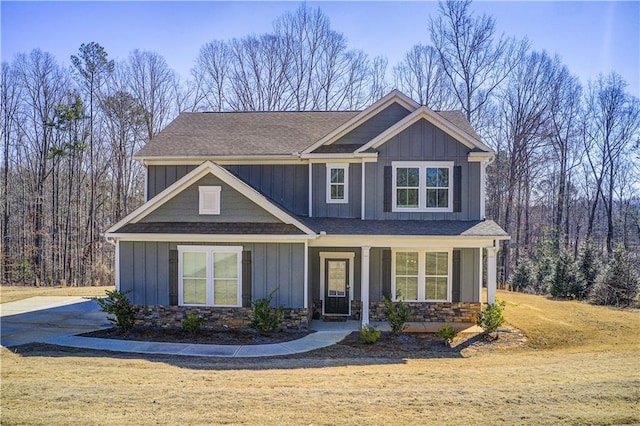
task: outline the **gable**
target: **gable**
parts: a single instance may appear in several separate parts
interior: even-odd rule
[[[425,161],[434,160],[466,160],[470,149],[459,141],[424,119],[420,119],[396,135],[386,141],[376,149],[379,153],[379,158],[384,159]]]
[[[248,198],[212,174],[207,174],[172,198],[164,204],[139,221],[143,223],[154,222],[220,222],[224,223],[237,222],[282,223],[282,221]],[[216,186],[221,188],[220,195],[220,214],[199,214],[199,190],[200,186]]]

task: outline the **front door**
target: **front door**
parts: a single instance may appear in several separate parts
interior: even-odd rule
[[[324,296],[325,302],[325,314],[334,315],[349,315],[349,293],[350,289],[349,280],[349,259],[325,259],[325,292]]]

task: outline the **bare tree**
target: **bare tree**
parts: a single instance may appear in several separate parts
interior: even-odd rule
[[[216,40],[206,44],[201,48],[192,72],[195,84],[194,93],[194,103],[197,108],[219,112],[225,110],[228,104],[225,98],[225,93],[229,84],[229,78],[231,62],[231,51],[226,41]]]
[[[487,15],[475,16],[470,10],[471,0],[447,0],[439,3],[440,16],[430,19],[429,26],[432,42],[438,53],[445,74],[450,81],[452,90],[468,120],[478,128],[480,123],[477,117],[482,109],[498,86],[509,74],[518,63],[529,43],[525,40],[519,42],[501,37],[495,40],[495,19]]]

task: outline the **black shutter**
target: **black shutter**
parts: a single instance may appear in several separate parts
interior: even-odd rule
[[[246,250],[242,252],[242,307],[251,307],[252,297],[251,293],[252,285],[252,252]]]
[[[392,166],[384,166],[384,172],[383,195],[383,212],[392,212],[392,191],[393,187],[392,176]]]
[[[460,302],[461,294],[461,254],[460,250],[453,250],[452,270],[452,302]]]
[[[462,210],[461,200],[462,196],[461,192],[462,184],[462,166],[454,166],[453,175],[453,212],[461,212]]]
[[[382,295],[392,301],[391,286],[391,250],[385,248],[382,252]]]
[[[178,250],[169,250],[169,304],[174,306],[178,304]]]

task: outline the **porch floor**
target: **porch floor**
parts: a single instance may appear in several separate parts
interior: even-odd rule
[[[405,332],[412,333],[435,333],[445,325],[450,324],[460,333],[480,333],[484,330],[473,323],[456,323],[434,322],[409,322]],[[309,329],[317,331],[358,331],[361,325],[361,321],[357,320],[348,320],[341,322],[336,322],[332,321],[328,322],[320,320],[312,320]],[[370,324],[377,327],[382,331],[390,331],[390,327],[386,321],[371,321]]]

